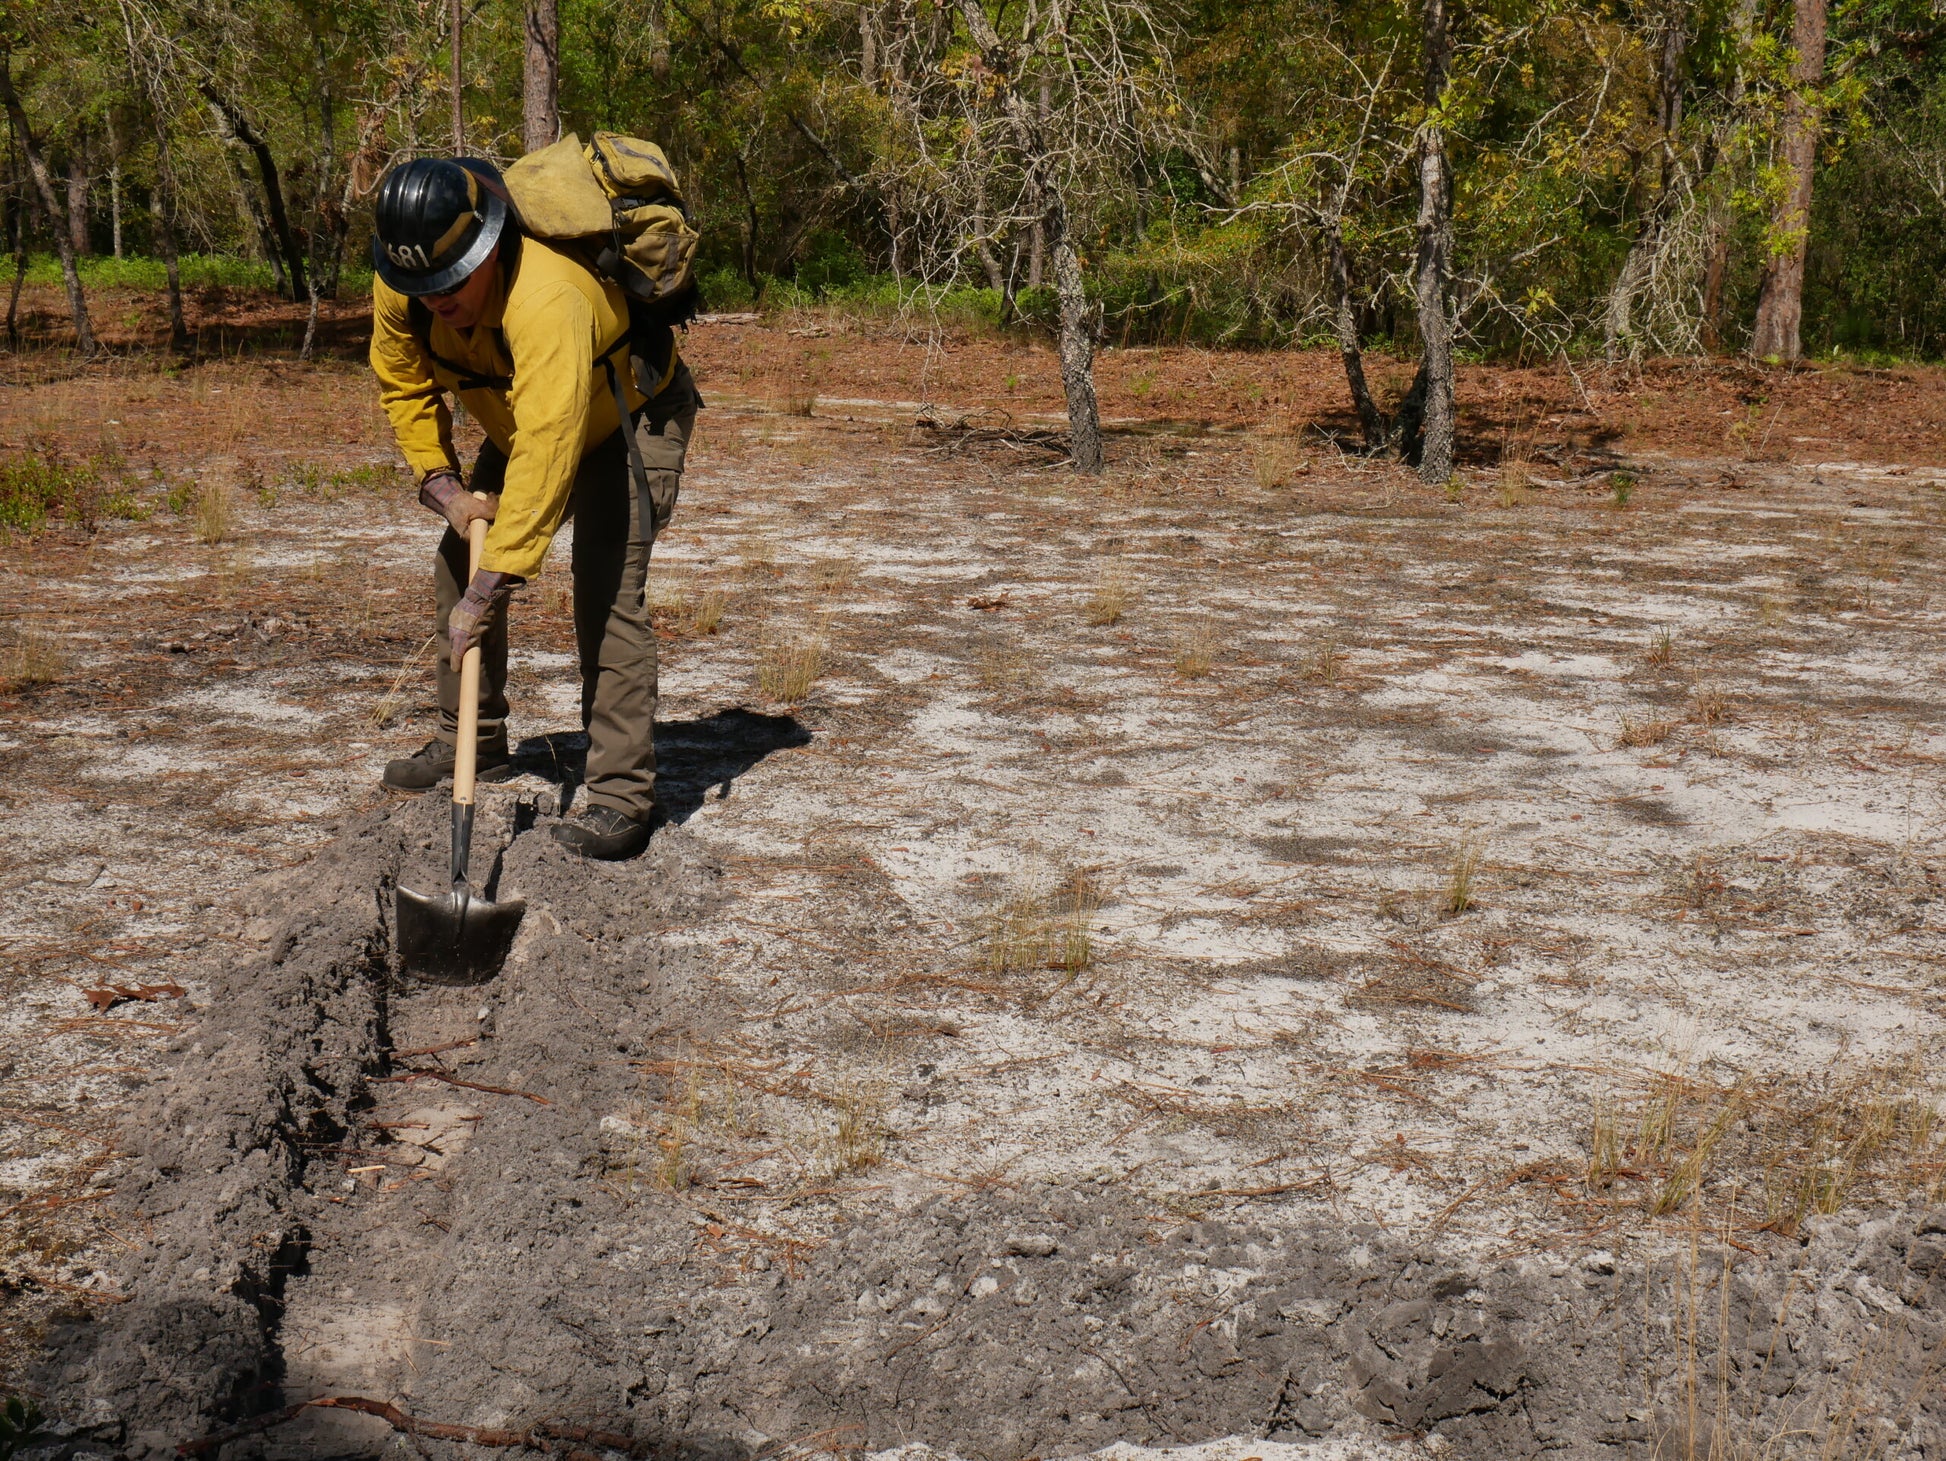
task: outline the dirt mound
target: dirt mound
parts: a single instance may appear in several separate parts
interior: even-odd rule
[[[550,1421],[678,1455],[744,1457],[786,1441],[844,1451],[916,1443],[992,1459],[1244,1433],[1279,1440],[1434,1432],[1464,1456],[1712,1454],[1713,1437],[1835,1454],[1938,1455],[1946,1444],[1946,1409],[1928,1380],[1945,1313],[1936,1274],[1946,1250],[1946,1210],[1824,1223],[1770,1257],[1716,1244],[1707,1233],[1661,1262],[1619,1267],[1608,1254],[1493,1260],[1450,1253],[1368,1225],[1255,1226],[1160,1216],[1106,1184],[1018,1191],[966,1182],[959,1196],[854,1195],[847,1215],[820,1218],[814,1190],[773,1199],[810,1215],[794,1236],[686,1188],[633,1114],[673,1094],[652,1058],[675,1033],[726,1038],[748,1017],[716,992],[708,950],[684,935],[718,897],[719,863],[703,836],[673,827],[633,864],[589,867],[532,834],[533,809],[508,797],[486,807],[476,856],[499,856],[498,888],[527,897],[530,911],[504,975],[479,990],[413,986],[389,969],[391,886],[436,883],[444,860],[444,803],[412,803],[349,824],[320,859],[262,885],[249,912],[276,929],[261,953],[210,973],[215,994],[130,1140],[141,1173],[123,1197],[149,1237],[122,1277],[131,1301],[68,1327],[44,1389],[76,1448],[151,1458],[232,1430],[234,1455],[376,1454],[394,1439],[383,1418],[289,1407],[323,1395],[363,1394],[448,1425],[519,1429]]]

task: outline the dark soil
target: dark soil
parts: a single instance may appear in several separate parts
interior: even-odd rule
[[[630,1105],[677,1095],[655,1059],[675,1037],[727,1037],[706,954],[681,937],[717,899],[721,870],[701,835],[675,826],[633,864],[574,864],[531,826],[531,808],[508,796],[483,809],[481,857],[506,849],[499,887],[530,905],[507,970],[485,988],[419,987],[387,967],[393,884],[438,881],[446,808],[435,799],[369,814],[347,825],[319,858],[260,887],[253,910],[276,923],[264,951],[211,974],[214,999],[176,1043],[175,1066],[136,1120],[137,1171],[119,1200],[151,1233],[121,1285],[130,1300],[69,1324],[42,1387],[74,1453],[376,1456],[395,1440],[385,1419],[290,1407],[319,1395],[357,1393],[443,1425],[604,1433],[594,1444],[676,1456],[751,1458],[787,1442],[831,1452],[922,1442],[985,1460],[1237,1434],[1279,1440],[1440,1435],[1434,1453],[1484,1457],[1709,1455],[1717,1430],[1740,1443],[1797,1433],[1820,1455],[1940,1456],[1946,1444],[1946,1404],[1928,1377],[1942,1334],[1946,1210],[1822,1224],[1768,1257],[1697,1234],[1686,1253],[1624,1272],[1603,1252],[1501,1261],[1404,1243],[1372,1225],[1279,1227],[1180,1221],[1136,1207],[1113,1186],[967,1189],[906,1209],[864,1187],[786,1240],[657,1181],[616,1139]],[[727,765],[760,756],[778,729],[739,722],[696,732]],[[423,1453],[461,1453],[458,1442],[418,1438]]]

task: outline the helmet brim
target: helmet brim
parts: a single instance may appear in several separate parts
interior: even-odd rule
[[[393,263],[375,233],[372,242],[373,269],[385,283],[399,293],[409,297],[448,293],[456,288],[480,267],[502,236],[509,213],[507,203],[490,189],[480,188],[480,195],[485,201],[485,213],[481,227],[461,257],[440,269],[428,272],[405,269]]]

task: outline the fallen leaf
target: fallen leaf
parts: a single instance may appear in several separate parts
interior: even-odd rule
[[[124,1001],[152,1002],[166,998],[181,998],[187,993],[181,985],[166,982],[131,986],[113,985],[83,991],[85,997],[97,1012],[105,1012]]]

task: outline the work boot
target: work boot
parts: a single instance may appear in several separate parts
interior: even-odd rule
[[[434,737],[414,755],[389,761],[382,778],[383,785],[391,790],[417,793],[429,790],[452,776],[455,762],[455,751],[452,745]],[[517,774],[506,746],[481,744],[477,754],[476,781],[492,783],[505,781]]]
[[[583,857],[612,861],[632,857],[647,844],[652,830],[652,815],[635,818],[610,807],[595,805],[587,808],[572,820],[559,821],[550,828],[553,838],[564,847]]]

